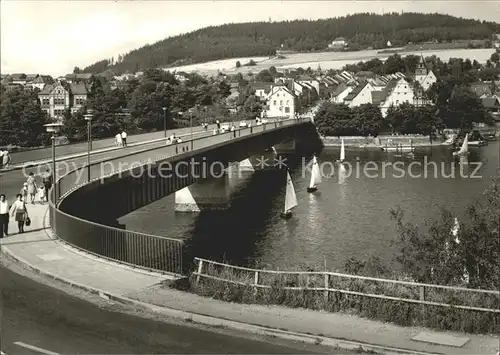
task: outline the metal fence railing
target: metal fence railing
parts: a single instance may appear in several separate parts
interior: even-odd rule
[[[450,307],[472,311],[500,313],[500,291],[436,285],[361,276],[329,272],[303,272],[262,270],[235,266],[195,257],[196,268],[194,274],[198,283],[203,278],[220,281],[225,283],[251,287],[255,289],[265,289],[278,288],[291,291],[300,291],[323,292],[326,300],[334,293],[394,301],[399,301],[427,306]]]
[[[84,165],[61,173],[60,165],[56,164],[57,175],[64,174],[56,180],[50,195],[50,225],[56,236],[71,245],[101,257],[129,265],[155,271],[182,275],[183,240],[140,233],[104,225],[79,218],[63,211],[59,207],[61,201],[70,193],[96,180],[116,175],[124,171],[133,169],[149,163],[169,158],[192,151],[196,151],[218,145],[227,141],[278,129],[300,123],[308,122],[307,118],[270,121],[266,124],[240,128],[227,132],[214,135],[199,137],[176,144],[168,145],[162,142],[141,150],[125,151],[118,157],[90,163],[91,178],[89,182],[87,172],[88,166]]]

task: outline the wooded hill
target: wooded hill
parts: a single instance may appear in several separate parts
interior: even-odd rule
[[[351,50],[365,49],[371,47],[377,49],[385,47],[388,40],[395,46],[405,45],[409,42],[418,43],[429,41],[445,42],[459,40],[490,39],[494,33],[500,33],[500,24],[498,23],[459,18],[443,14],[395,13],[381,15],[364,13],[337,18],[317,20],[300,20],[280,22],[263,22],[232,24],[208,27],[182,35],[167,38],[161,41],[141,47],[117,58],[101,60],[87,67],[82,71],[96,74],[110,69],[116,74],[127,72],[133,73],[144,69],[196,63],[227,58],[275,55],[276,49],[283,45],[283,49],[303,52],[324,50],[337,37],[346,37]]]

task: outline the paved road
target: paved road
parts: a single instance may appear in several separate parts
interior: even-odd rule
[[[52,154],[51,147],[14,153],[10,154],[12,159],[11,165],[37,160],[50,159]],[[87,151],[87,142],[80,143],[76,143],[57,147],[57,156],[81,153]],[[148,133],[128,136],[127,141],[128,144],[162,138],[165,136],[163,131],[158,132]],[[92,143],[93,150],[108,148],[115,146],[114,138],[105,138],[107,139],[94,140]],[[177,135],[190,133],[190,128],[178,128],[180,129],[168,130],[166,135],[171,135],[174,131]],[[199,126],[193,128],[193,132],[201,131],[203,129]],[[212,129],[216,125],[210,125],[209,128]]]
[[[56,289],[43,285],[0,266],[0,275],[2,290],[1,350],[8,355],[21,354],[86,354],[144,354],[161,353],[165,354],[238,353],[256,354],[261,353],[288,354],[309,353],[324,351],[319,347],[292,342],[276,344],[275,340],[271,342],[264,339],[257,340],[221,331],[211,331],[195,326],[164,323],[112,311],[112,304],[104,308]]]

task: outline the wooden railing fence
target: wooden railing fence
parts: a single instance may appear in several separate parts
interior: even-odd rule
[[[472,311],[500,313],[500,291],[447,286],[419,283],[353,275],[331,272],[311,272],[262,270],[235,266],[195,257],[196,270],[193,274],[197,283],[204,278],[254,288],[253,290],[279,288],[285,290],[323,292],[326,303],[332,294],[352,295],[376,299],[405,302],[427,306],[450,307]]]

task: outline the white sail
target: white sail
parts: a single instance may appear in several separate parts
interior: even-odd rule
[[[287,172],[286,193],[285,200],[285,204],[284,211],[285,213],[289,211],[293,208],[297,206],[297,200],[293,184],[290,176],[288,172]]]
[[[313,158],[313,163],[311,171],[311,177],[309,186],[310,188],[317,187],[321,182],[321,175],[319,167],[319,165],[315,156]]]
[[[343,162],[345,159],[345,154],[344,141],[342,138],[341,145],[340,160],[339,158],[340,162]]]
[[[464,139],[463,143],[460,150],[459,150],[458,154],[464,154],[468,152],[468,135],[467,133]]]

